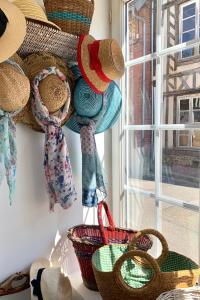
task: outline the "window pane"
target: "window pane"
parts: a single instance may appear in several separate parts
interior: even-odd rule
[[[200,130],[180,131],[172,131],[164,131],[162,135],[162,175],[161,192],[164,196],[168,196],[179,199],[183,200],[191,204],[199,205],[200,195],[199,191],[200,181],[200,149],[194,148],[199,142]],[[178,142],[183,143],[180,145],[185,146],[190,145],[190,147],[186,148],[180,146]],[[193,138],[193,146],[192,144],[191,139]]]
[[[184,7],[183,8],[183,18],[187,18],[191,16],[195,15],[195,3],[193,3]]]
[[[183,43],[191,40],[195,39],[195,30],[190,31],[185,33],[183,33],[182,37],[182,41]]]
[[[200,145],[200,130],[194,130],[193,134],[192,135],[192,146],[194,147],[198,147],[199,149]]]
[[[129,101],[128,106],[129,104],[129,115],[127,116],[128,120],[128,124],[137,125],[152,124],[153,112],[152,108],[153,104],[152,98],[154,97],[154,83],[152,80],[152,74],[154,71],[154,66],[153,62],[149,62],[141,64],[131,67],[127,72],[127,79],[129,83],[128,97]]]
[[[193,98],[193,109],[200,109],[200,98]]]
[[[198,62],[192,60],[187,62],[183,63],[181,53],[179,53],[172,54],[163,59],[163,102],[161,106],[162,121],[160,121],[164,124],[182,124],[186,123],[193,124],[193,112],[192,107],[199,108],[196,106],[200,105],[200,100],[193,101],[193,98],[197,99],[200,98],[200,78],[199,67]]]
[[[189,99],[183,99],[185,100],[180,100],[180,110],[185,110],[183,111],[188,110],[189,110]]]
[[[197,263],[199,263],[199,214],[195,212],[182,208],[163,203],[161,207],[162,215],[162,231],[169,245],[169,249],[175,251],[193,259]]]
[[[195,17],[192,17],[183,21],[183,32],[188,31],[192,29],[195,29]]]
[[[127,16],[127,59],[131,60],[150,53],[155,50],[151,48],[155,46],[151,43],[152,31],[155,29],[152,23],[153,17],[152,19],[152,14],[156,14],[155,10],[153,10],[152,3],[155,1],[149,0],[133,0],[126,4]]]
[[[128,193],[128,214],[127,218],[128,222],[128,228],[132,228],[138,230],[149,228],[155,228],[155,218],[156,212],[155,199],[143,195],[139,193],[134,193],[130,192],[132,193]]]
[[[194,49],[192,48],[184,50],[182,52],[182,58],[185,58],[190,57],[194,55]]]
[[[128,185],[133,187],[154,192],[155,188],[155,184],[154,181],[155,177],[154,170],[154,142],[153,131],[130,131],[129,134],[129,146],[128,150],[129,156],[128,158],[129,162],[129,167],[127,171],[128,173]]]
[[[200,122],[200,111],[194,111],[193,113],[194,117],[194,121],[195,123]]]

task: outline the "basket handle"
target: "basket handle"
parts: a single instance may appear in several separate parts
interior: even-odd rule
[[[103,240],[104,244],[107,245],[108,243],[108,239],[105,233],[105,229],[103,224],[102,209],[104,207],[105,212],[108,219],[109,225],[108,229],[112,231],[116,230],[115,229],[115,223],[114,223],[112,215],[107,203],[105,201],[101,201],[98,205],[98,211],[97,209],[98,218],[98,222],[100,230]]]
[[[5,281],[0,285],[0,296],[3,296],[12,294],[20,292],[28,288],[29,286],[29,279],[30,279],[28,274],[18,273],[16,273],[16,274],[12,276]],[[24,282],[19,285],[20,280],[21,281],[24,280]]]
[[[157,285],[158,285],[158,281],[160,277],[160,269],[158,264],[156,260],[146,252],[139,250],[132,250],[122,255],[116,262],[114,266],[113,271],[114,278],[117,284],[124,292],[134,296],[145,293],[151,294],[153,288],[154,290]],[[146,261],[147,262],[149,267],[154,270],[154,275],[152,279],[144,286],[141,288],[134,288],[128,285],[124,280],[121,273],[121,268],[125,261],[129,259],[131,259],[135,260],[135,258],[139,258]],[[145,265],[146,267],[146,262]]]
[[[168,244],[166,240],[162,234],[156,230],[154,229],[145,229],[136,233],[132,240],[129,244],[129,250],[134,250],[136,245],[137,240],[142,236],[150,234],[153,235],[159,239],[161,243],[162,247],[162,252],[161,254],[156,260],[159,265],[165,260],[167,256],[169,251]]]

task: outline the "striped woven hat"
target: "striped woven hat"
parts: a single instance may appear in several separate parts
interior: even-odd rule
[[[52,22],[48,21],[47,17],[41,6],[36,2],[33,0],[14,0],[13,4],[17,6],[23,13],[26,18],[31,20],[36,21],[40,23],[45,24],[53,28],[60,29],[61,28]]]
[[[79,40],[78,51],[77,56],[79,67],[84,78],[91,88],[97,93],[103,93],[108,87],[110,82],[123,76],[125,70],[125,66],[122,51],[119,45],[116,40],[110,39],[100,40],[96,40],[90,35],[82,35]]]
[[[109,85],[108,89],[106,90],[105,94],[98,94],[94,92],[82,77],[79,77],[76,82],[74,94],[74,107],[75,111],[74,113],[66,124],[68,128],[77,133],[80,133],[81,126],[78,121],[79,117],[84,118],[88,118],[96,122],[96,134],[103,132],[112,127],[115,123],[119,117],[121,111],[122,103],[122,98],[120,90],[117,84],[113,80]],[[77,67],[72,69],[77,79],[79,72]],[[104,108],[103,106],[103,99],[106,94],[106,103]]]

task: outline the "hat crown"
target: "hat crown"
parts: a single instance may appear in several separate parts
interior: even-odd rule
[[[93,117],[97,115],[100,111],[102,107],[103,103],[103,99],[102,95],[96,94],[87,84],[83,78],[80,78],[77,83],[74,94],[74,107],[76,111],[77,114],[84,117]]]

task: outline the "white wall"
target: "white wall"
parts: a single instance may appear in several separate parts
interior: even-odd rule
[[[17,125],[17,147],[18,151],[17,174],[17,189],[13,205],[9,207],[8,190],[5,181],[0,188],[0,282],[8,276],[17,271],[19,271],[25,267],[30,265],[33,260],[40,256],[49,256],[59,235],[63,233],[70,227],[83,222],[83,209],[81,205],[81,158],[79,136],[67,130],[67,138],[76,186],[79,194],[78,201],[69,209],[65,211],[56,206],[54,213],[49,213],[49,204],[48,197],[46,193],[44,176],[43,171],[43,151],[44,135],[33,131],[22,125]],[[106,38],[109,34],[109,24],[108,20],[109,8],[109,0],[95,0],[96,8],[91,30],[91,32],[97,39]],[[97,142],[101,159],[105,161],[108,176],[110,176],[110,160],[111,151],[109,150],[111,138],[110,137],[111,133],[98,135]],[[74,266],[74,259],[68,265],[68,270],[73,272]],[[71,247],[68,253],[68,257],[74,256]],[[92,220],[86,219],[90,222]]]

